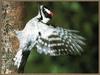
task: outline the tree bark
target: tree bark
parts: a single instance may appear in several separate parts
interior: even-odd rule
[[[23,19],[25,14],[23,14],[24,10],[24,2],[20,2],[10,1],[4,0],[3,2],[2,0],[2,5],[1,10],[2,8],[1,13],[2,14],[1,17],[0,32],[1,38],[0,36],[1,41],[1,45],[0,43],[1,48],[0,53],[1,53],[0,56],[1,54],[0,59],[0,68],[1,74],[7,74],[16,73],[16,69],[13,64],[14,63],[12,59],[13,59],[16,53],[19,46],[19,42],[17,38],[14,36],[9,35],[9,33],[14,31],[15,30],[22,30],[24,27]]]

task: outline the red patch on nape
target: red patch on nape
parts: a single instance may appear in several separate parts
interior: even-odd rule
[[[48,14],[51,16],[53,16],[53,13],[51,12]]]

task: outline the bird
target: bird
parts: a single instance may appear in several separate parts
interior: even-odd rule
[[[53,16],[53,12],[50,9],[43,5],[40,5],[38,12],[38,14],[26,23],[26,24],[23,30],[19,31],[15,31],[16,35],[16,36],[18,39],[20,43],[20,45],[18,49],[18,51],[14,58],[14,65],[17,66],[18,72],[20,73],[24,71],[24,69],[26,62],[31,50],[32,50],[32,48],[36,47],[37,51],[39,54],[43,54],[51,56],[69,55],[72,54],[70,55],[77,54],[81,54],[82,50],[83,52],[83,47],[82,49],[81,45],[85,45],[85,43],[83,42],[85,39],[85,38],[77,34],[80,31],[74,30],[72,30],[57,26],[58,27],[51,26],[53,25],[48,25],[47,23],[51,20]]]

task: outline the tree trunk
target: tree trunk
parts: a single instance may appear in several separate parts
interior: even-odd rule
[[[1,54],[0,59],[0,68],[1,74],[7,74],[16,73],[16,69],[13,64],[14,63],[12,59],[13,59],[15,55],[19,45],[19,43],[18,39],[14,36],[9,35],[10,32],[13,32],[13,30],[22,30],[24,26],[23,19],[25,14],[23,14],[24,10],[24,2],[20,2],[10,1],[5,0],[3,1],[2,2],[2,8],[1,6],[2,11],[1,11],[2,13],[1,18],[1,22],[0,29],[1,27],[0,32],[1,33],[0,36],[1,34],[0,40],[1,38],[1,42],[0,46],[1,46],[0,54],[1,52],[0,56]]]

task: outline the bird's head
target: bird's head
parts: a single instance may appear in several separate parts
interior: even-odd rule
[[[53,14],[48,8],[43,5],[41,5],[39,9],[38,17],[39,21],[44,22],[42,23],[46,23],[52,18]]]

